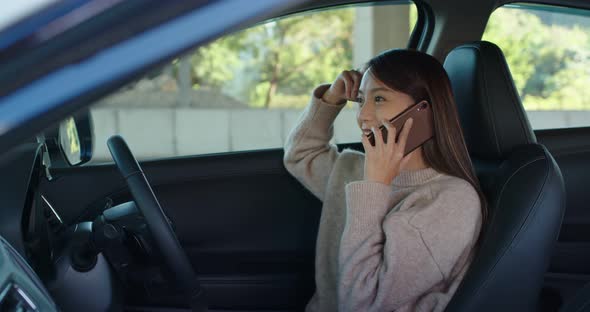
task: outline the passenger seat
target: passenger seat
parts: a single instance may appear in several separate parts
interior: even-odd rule
[[[537,143],[518,95],[502,52],[496,45],[488,42],[476,42],[458,46],[449,53],[444,63],[452,85],[468,149],[489,205],[489,218],[481,239],[481,245],[465,277],[445,311],[538,311],[538,303],[544,275],[560,229],[565,207],[565,191],[561,172],[550,152],[542,145]]]

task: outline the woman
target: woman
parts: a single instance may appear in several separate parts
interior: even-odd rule
[[[485,203],[467,151],[447,75],[441,64],[431,56],[416,51],[389,50],[370,60],[364,74],[354,71],[343,71],[331,85],[321,85],[314,90],[312,99],[286,141],[284,163],[288,171],[323,202],[316,252],[316,291],[305,311],[440,311],[445,308],[468,268],[485,216]],[[407,121],[397,140],[383,140],[379,126],[384,124],[394,139],[396,130],[387,121],[411,105],[424,99],[432,105],[435,136],[417,149],[403,157],[404,144],[412,130],[412,120]],[[362,132],[361,138],[365,153],[349,150],[339,151],[329,142],[333,134],[333,122],[346,102],[353,99],[358,102],[357,122]],[[367,138],[371,132],[375,137],[374,147]]]

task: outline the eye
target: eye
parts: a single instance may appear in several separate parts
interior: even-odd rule
[[[385,100],[386,99],[381,96],[375,96],[375,101],[376,103],[380,102],[385,101]]]
[[[356,102],[358,103],[359,107],[362,107],[364,104],[364,98],[359,96],[359,97],[356,98]]]

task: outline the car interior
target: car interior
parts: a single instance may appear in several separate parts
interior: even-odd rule
[[[98,84],[12,131],[4,131],[0,122],[0,143],[5,152],[0,157],[0,311],[302,311],[314,291],[314,254],[322,203],[284,169],[282,147],[168,157],[140,158],[124,135],[114,135],[104,142],[96,139],[90,105],[200,45],[244,29],[299,14],[360,5],[374,5],[396,1],[320,0],[312,1],[288,1],[239,20],[227,11],[213,11],[237,20],[233,26],[205,34],[206,41],[184,42],[173,55],[167,52],[121,76]],[[590,183],[590,119],[585,126],[538,129],[531,125],[509,63],[499,44],[481,39],[494,10],[507,6],[563,11],[574,9],[590,17],[590,2],[579,0],[542,0],[513,2],[502,0],[415,0],[416,22],[406,47],[431,54],[441,61],[449,76],[470,155],[487,200],[490,214],[474,261],[445,311],[590,311],[590,194],[586,188]],[[0,30],[0,113],[3,98],[56,71],[92,58],[152,29],[208,8],[207,0],[176,3],[129,1],[102,8],[100,13],[40,42],[34,29],[48,23],[46,19],[30,27],[31,33],[13,42],[3,40]],[[113,160],[100,163],[89,162],[99,144]],[[360,142],[336,143],[339,149],[364,150]],[[75,4],[51,8],[58,17],[75,8]],[[144,141],[158,141],[147,136]]]

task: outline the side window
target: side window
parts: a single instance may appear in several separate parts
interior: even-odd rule
[[[356,68],[381,51],[392,48],[405,48],[416,20],[416,9],[412,2],[399,2],[395,4],[335,8],[290,16],[262,24],[228,35],[188,53],[97,102],[91,109],[94,121],[96,145],[92,163],[111,160],[105,142],[111,135],[118,134],[123,136],[139,159],[144,159],[272,148],[280,148],[301,112],[307,105],[313,88],[322,83],[330,83],[342,70]],[[335,124],[334,143],[359,141],[360,131],[355,121],[355,110],[350,103],[342,112]]]
[[[579,127],[590,127],[590,11],[584,10],[550,6],[522,4],[523,5],[509,5],[499,8],[491,15],[482,39],[496,43],[503,51],[532,127],[536,129]]]

